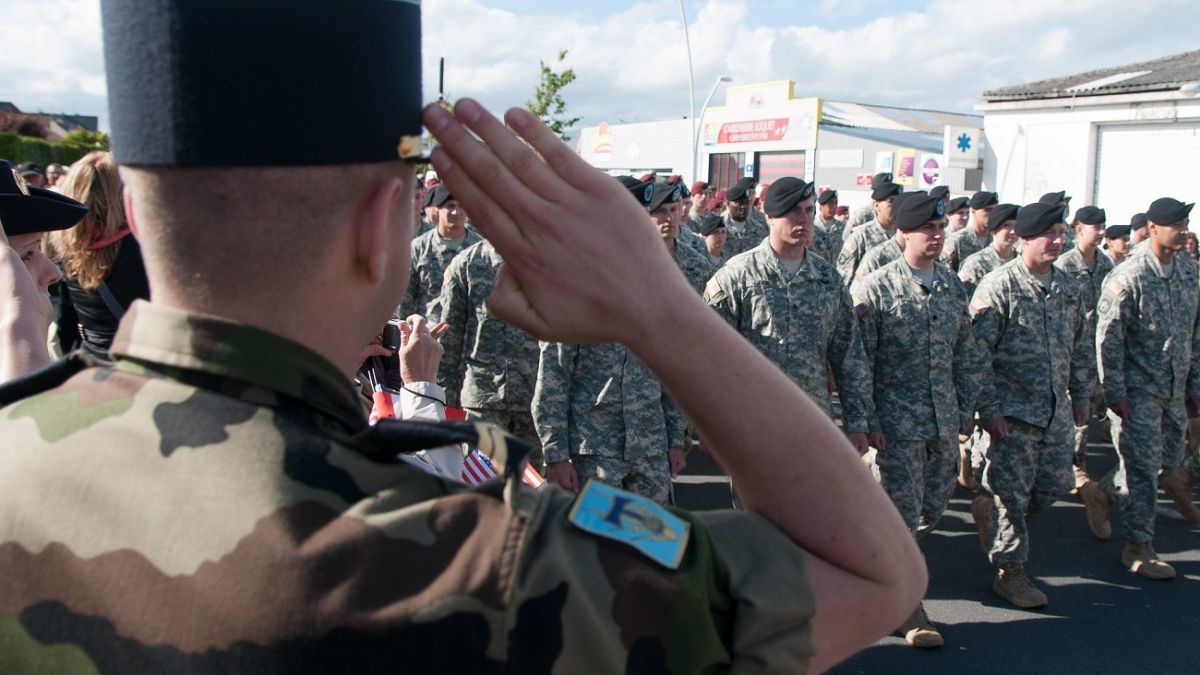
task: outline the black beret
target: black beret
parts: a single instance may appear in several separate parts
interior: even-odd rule
[[[25,162],[20,164],[17,168],[20,175],[23,176],[34,174],[42,175],[44,173],[42,167],[33,162]]]
[[[1105,231],[1105,237],[1109,239],[1114,239],[1124,237],[1128,237],[1131,233],[1131,225],[1113,225],[1107,227]]]
[[[763,206],[763,210],[769,217],[780,217],[792,210],[796,205],[805,200],[813,197],[815,190],[814,185],[799,178],[788,176],[774,181],[769,188]]]
[[[965,209],[967,209],[969,205],[969,197],[960,197],[949,200],[946,209],[947,213],[951,213]]]
[[[1147,220],[1160,225],[1170,225],[1187,219],[1194,204],[1186,204],[1169,197],[1163,197],[1152,202],[1146,213]]]
[[[382,162],[421,155],[421,4],[408,0],[357,0],[348,3],[323,0],[269,0],[209,2],[204,0],[101,0],[103,39],[113,152],[119,164],[138,166],[293,166]],[[325,132],[314,133],[314,119]]]
[[[879,187],[893,182],[893,174],[889,172],[882,172],[874,175],[871,182],[871,186],[873,190]]]
[[[929,221],[943,217],[945,213],[945,203],[943,199],[934,197],[923,191],[917,191],[903,194],[898,197],[893,208],[893,219],[897,228],[902,231],[909,231],[918,229]]]
[[[0,160],[0,222],[8,236],[66,229],[76,224],[88,211],[87,207],[74,200],[47,189],[27,185],[10,163]]]
[[[941,185],[933,187],[929,191],[929,196],[945,200],[948,199],[950,192],[948,186]]]
[[[1000,228],[1005,222],[1016,219],[1021,208],[1018,205],[1005,203],[997,205],[988,215],[987,222],[987,227],[988,231],[994,231]]]
[[[1131,231],[1141,229],[1147,226],[1148,222],[1147,213],[1136,213],[1131,218]]]
[[[1038,202],[1022,207],[1017,215],[1014,231],[1019,237],[1028,238],[1037,236],[1047,231],[1056,224],[1065,222],[1065,208],[1061,206],[1042,202]]]
[[[643,182],[631,176],[620,176],[616,179],[623,184],[640,204],[644,207],[648,207],[651,203],[654,192],[654,183],[652,180]]]
[[[969,207],[973,209],[979,209],[998,204],[998,195],[996,192],[980,191],[973,194],[969,201]]]
[[[871,197],[873,201],[883,201],[893,195],[898,195],[903,193],[903,186],[890,182],[886,182],[873,187]]]
[[[746,185],[741,181],[740,181],[728,189],[725,194],[725,198],[727,201],[736,202],[748,198],[753,185],[754,184]]]
[[[665,204],[678,202],[682,197],[681,186],[667,183],[652,183],[653,189],[650,203],[647,207],[650,212],[654,212],[660,208]]]
[[[824,205],[830,201],[838,198],[838,194],[837,190],[831,189],[827,189],[819,194],[817,198],[818,204]]]
[[[1075,220],[1081,223],[1091,225],[1098,225],[1106,223],[1106,214],[1104,209],[1089,205],[1078,209],[1075,215]]]
[[[453,197],[449,189],[443,184],[439,184],[432,190],[428,200],[430,206],[441,207],[445,202],[453,198]]]
[[[723,228],[726,226],[722,216],[711,212],[707,212],[700,217],[699,232],[701,236],[710,234],[719,228]]]
[[[1065,191],[1060,191],[1056,192],[1050,192],[1043,195],[1038,202],[1054,205],[1062,201],[1069,201],[1071,198],[1066,195]]]

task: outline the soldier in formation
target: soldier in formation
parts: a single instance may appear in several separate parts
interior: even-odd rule
[[[972,254],[986,248],[991,241],[991,234],[988,228],[988,214],[999,202],[996,192],[980,191],[971,196],[969,203],[970,211],[970,226],[959,231],[948,238],[940,262],[957,272],[963,261]]]
[[[406,293],[396,313],[396,319],[404,319],[415,314],[432,318],[440,317],[441,311],[439,302],[446,269],[452,259],[467,247],[482,240],[479,234],[466,228],[467,215],[465,210],[453,196],[447,186],[439,184],[430,193],[428,200],[435,228],[413,239],[411,250],[411,271]]]
[[[725,196],[725,212],[724,217],[727,235],[725,246],[725,255],[731,257],[754,248],[760,244],[767,235],[767,227],[750,216],[750,207],[752,183],[741,181],[727,190]]]
[[[845,286],[849,286],[853,282],[858,267],[869,250],[885,242],[894,235],[895,229],[892,214],[895,198],[903,192],[903,186],[889,181],[880,181],[873,186],[871,197],[874,219],[854,228],[847,237],[836,261],[836,268]]]
[[[813,244],[810,249],[830,262],[835,262],[841,250],[846,230],[846,223],[836,217],[839,204],[837,190],[828,189],[819,193],[817,197],[818,212],[814,224]]]

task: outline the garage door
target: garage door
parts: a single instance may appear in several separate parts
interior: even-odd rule
[[[1148,124],[1099,126],[1098,137],[1095,196],[1096,204],[1106,209],[1109,223],[1128,223],[1134,213],[1145,211],[1151,201],[1161,196],[1170,196],[1190,203],[1200,201],[1200,123],[1174,123]],[[1200,211],[1193,228],[1200,229]],[[1084,205],[1072,203],[1073,207]]]

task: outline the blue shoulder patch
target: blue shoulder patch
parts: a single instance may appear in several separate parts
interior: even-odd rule
[[[690,524],[672,513],[664,507],[648,499],[590,479],[577,497],[568,518],[573,525],[592,534],[631,546],[655,562],[669,569],[678,569],[690,536]]]

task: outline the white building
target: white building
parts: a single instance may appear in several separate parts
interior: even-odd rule
[[[989,189],[998,191],[1003,202],[1031,203],[1047,192],[1065,190],[1072,198],[1072,209],[1091,204],[1105,208],[1109,223],[1127,223],[1133,214],[1144,211],[1153,199],[1168,195],[1189,203],[1200,200],[1200,59],[1200,50],[1155,60],[984,92],[985,103],[976,107],[984,112],[985,147],[983,183]]]

